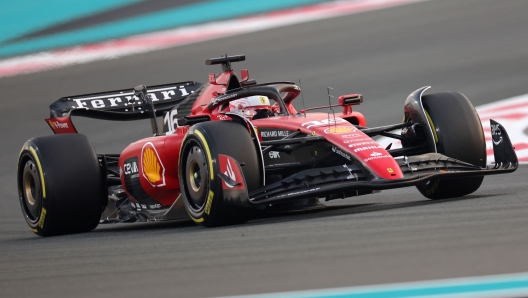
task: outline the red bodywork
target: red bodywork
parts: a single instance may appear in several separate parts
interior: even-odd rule
[[[400,168],[390,154],[377,143],[358,129],[352,123],[363,126],[367,125],[365,118],[361,113],[352,111],[352,105],[343,105],[343,113],[334,115],[323,113],[309,113],[299,114],[293,106],[292,102],[300,92],[299,88],[289,90],[282,96],[290,116],[281,116],[252,120],[252,124],[256,127],[257,131],[266,128],[294,131],[300,130],[303,134],[323,136],[333,145],[332,151],[336,154],[349,160],[354,156],[370,170],[375,177],[386,179],[398,179],[403,177]],[[120,156],[118,165],[122,184],[129,198],[141,208],[148,209],[162,209],[173,205],[180,195],[180,186],[178,176],[178,165],[182,141],[190,126],[179,126],[173,134],[146,138],[133,143],[123,150]],[[210,115],[213,121],[230,121],[229,117],[220,112],[218,106],[212,110],[207,109],[208,104],[217,97],[225,93],[230,77],[236,74],[232,70],[224,72],[217,76],[209,74],[209,82],[192,106],[191,116],[204,115]],[[45,119],[56,134],[65,133],[77,133],[68,116]],[[154,200],[147,204],[139,204],[136,196],[147,196]],[[241,83],[248,80],[248,70],[242,70]],[[126,180],[130,177],[137,180]],[[258,138],[262,141],[260,133]]]

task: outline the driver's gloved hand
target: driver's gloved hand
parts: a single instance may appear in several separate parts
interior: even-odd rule
[[[257,119],[266,118],[274,116],[274,114],[271,110],[265,109],[257,109],[255,114],[252,119],[254,120]]]

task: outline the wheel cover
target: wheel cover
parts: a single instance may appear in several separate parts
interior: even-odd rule
[[[206,196],[207,181],[208,171],[206,165],[206,159],[203,150],[197,145],[193,145],[188,152],[186,160],[186,170],[185,181],[187,188],[187,193],[190,199],[190,202],[193,208],[198,210],[204,207]]]
[[[28,160],[25,164],[22,174],[21,197],[23,208],[25,214],[31,222],[36,222],[41,212],[42,198],[41,182],[37,167],[33,160]]]

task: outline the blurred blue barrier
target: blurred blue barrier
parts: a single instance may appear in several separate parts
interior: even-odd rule
[[[108,10],[133,3],[142,0],[47,0],[43,1],[29,0],[18,0],[3,3],[0,12],[0,33],[0,45],[7,40],[13,39],[28,33],[78,18]]]
[[[41,51],[95,42],[148,32],[207,22],[238,17],[321,2],[326,0],[276,0],[258,1],[236,0],[217,0],[190,4],[174,8],[95,25],[86,28],[39,37],[31,38],[9,43],[0,43],[0,57],[12,56]],[[102,5],[97,11],[95,3],[108,2],[108,9],[112,8],[111,3],[115,5],[130,3],[136,0],[93,0],[85,1],[49,0],[49,2],[62,3],[70,3],[60,8],[65,12],[80,16],[84,15],[89,9],[90,5],[80,5],[80,3],[93,3],[91,11],[96,12],[102,10]],[[43,14],[52,13],[48,19],[43,17],[39,24],[54,24],[51,20],[54,12],[58,18],[57,6],[44,9],[46,1],[39,1],[21,0],[25,2],[42,2],[37,9]],[[75,11],[75,7],[70,2],[77,3],[80,9]],[[30,30],[29,25],[27,31],[19,30],[21,34]],[[66,16],[62,15],[62,20],[68,20]],[[36,13],[31,7],[31,13]],[[12,36],[16,36],[14,30]],[[25,18],[19,21],[24,22]]]

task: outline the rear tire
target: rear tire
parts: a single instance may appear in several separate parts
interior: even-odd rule
[[[86,232],[94,229],[98,224],[107,195],[97,156],[86,136],[78,134],[60,134],[30,139],[25,143],[19,156],[17,175],[19,196],[22,212],[31,230],[37,235],[44,236]]]
[[[218,176],[219,171],[218,158],[219,154],[231,156],[240,164],[249,192],[260,187],[261,176],[257,153],[249,133],[245,127],[237,123],[225,121],[215,121],[196,124],[187,134],[182,144],[182,148],[180,153],[179,172],[180,185],[186,210],[191,218],[199,225],[209,227],[224,225],[246,223],[250,218],[252,209],[229,204],[223,199],[222,179]]]
[[[423,96],[422,100],[424,108],[429,116],[429,122],[436,135],[435,140],[437,152],[456,159],[482,167],[486,167],[486,150],[485,139],[480,119],[471,102],[462,94],[455,92],[442,92]],[[430,199],[444,199],[462,196],[470,194],[476,191],[480,186],[484,178],[482,177],[461,178],[453,179],[437,179],[429,181],[425,184],[417,186],[421,194]]]

